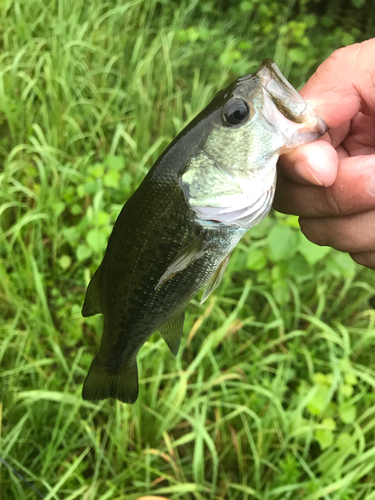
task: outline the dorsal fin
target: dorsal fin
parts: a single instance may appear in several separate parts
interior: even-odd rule
[[[92,316],[101,313],[100,304],[99,293],[100,281],[101,267],[100,265],[90,282],[87,289],[85,299],[82,310],[82,316],[85,317]]]
[[[158,283],[154,289],[156,290],[162,286],[165,282],[200,258],[205,253],[206,249],[204,246],[204,240],[203,235],[201,235],[181,251],[168,267],[164,273],[161,277]]]
[[[173,355],[175,356],[177,355],[183,330],[183,326],[185,317],[185,310],[183,310],[172,318],[172,319],[159,328],[159,331],[162,337],[170,349]]]
[[[200,303],[203,304],[209,296],[219,285],[223,277],[227,267],[230,257],[229,253],[219,265],[212,276],[206,284],[204,290]]]

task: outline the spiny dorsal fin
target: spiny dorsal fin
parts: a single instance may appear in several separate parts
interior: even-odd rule
[[[220,264],[210,279],[206,284],[204,290],[200,303],[203,304],[209,296],[219,285],[223,277],[227,267],[230,257],[229,253]]]
[[[185,317],[185,309],[183,311],[174,316],[172,319],[159,328],[159,331],[162,337],[170,349],[173,355],[175,356],[177,355],[183,330],[183,326]]]
[[[204,246],[204,240],[203,235],[201,235],[197,238],[180,252],[178,255],[172,262],[161,277],[158,283],[155,288],[155,291],[162,286],[167,280],[171,278],[176,274],[186,268],[198,259],[205,253],[206,249]]]
[[[129,404],[133,404],[136,400],[138,396],[138,375],[137,364],[135,360],[127,364],[123,363],[118,370],[112,370],[107,368],[107,364],[100,353],[93,360],[83,387],[82,396],[84,400],[100,400],[112,397],[118,399],[123,402]]]
[[[90,282],[87,289],[84,304],[82,310],[82,316],[85,317],[92,316],[101,313],[100,306],[99,292],[100,280],[101,267],[100,265]]]

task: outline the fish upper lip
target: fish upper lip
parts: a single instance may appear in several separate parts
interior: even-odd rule
[[[316,134],[316,139],[328,131],[328,126],[320,116],[315,112],[307,101],[305,101],[295,88],[288,82],[275,63],[269,59],[262,62],[265,64],[258,73],[259,78],[263,89],[264,98],[272,100],[279,113],[283,115],[288,122],[298,127],[298,123],[301,125],[298,130],[299,133],[303,133]],[[293,102],[293,107],[287,111],[294,117],[289,118],[277,104],[278,99]],[[271,88],[273,82],[275,87]],[[264,115],[267,120],[266,113]]]
[[[329,129],[328,125],[326,123],[320,116],[321,115],[316,114],[317,124],[316,123],[317,132],[320,136],[326,133]]]
[[[313,109],[310,104],[306,102],[306,107],[303,113],[300,116],[302,126],[299,131],[301,134],[303,131],[308,132],[311,134],[316,134],[317,138],[321,136],[329,130],[328,126],[325,122]]]
[[[264,118],[284,139],[284,144],[282,148],[284,150],[292,149],[301,145],[312,141],[322,136],[329,129],[324,121],[313,109],[309,103],[304,100],[298,93],[299,98],[296,104],[301,104],[300,111],[294,120],[293,111],[289,111],[289,113],[284,113],[282,107],[278,106],[277,101],[273,98],[272,94],[266,87],[262,85],[263,94],[264,98],[263,107],[261,112]],[[285,110],[289,109],[285,106]],[[292,116],[287,116],[289,114]]]

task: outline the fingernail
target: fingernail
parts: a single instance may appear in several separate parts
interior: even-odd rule
[[[297,175],[298,175],[303,179],[314,184],[321,186],[323,185],[321,181],[319,180],[306,162],[302,160],[301,160],[294,162],[294,170]]]

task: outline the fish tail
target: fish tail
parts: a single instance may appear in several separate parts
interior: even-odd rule
[[[138,396],[138,373],[136,360],[130,363],[123,364],[118,369],[108,368],[104,358],[99,351],[92,363],[89,372],[83,386],[82,394],[83,400],[100,400],[112,397],[116,398],[125,403],[129,404],[133,404],[136,400]]]

